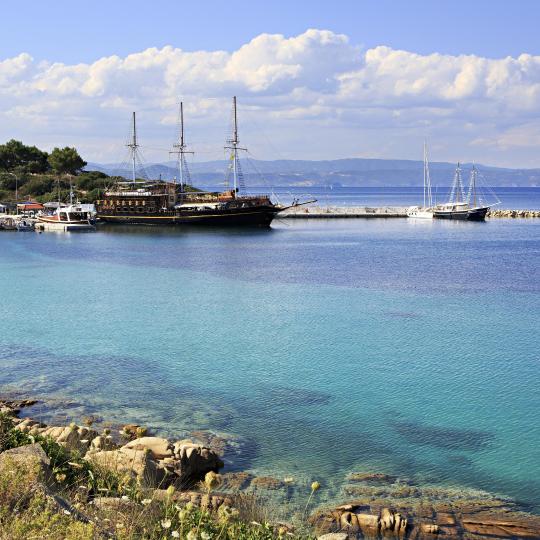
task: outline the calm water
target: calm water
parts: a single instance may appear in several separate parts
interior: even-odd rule
[[[270,231],[236,231],[106,227],[93,234],[0,233],[0,391],[15,390],[56,400],[69,418],[92,412],[109,419],[133,420],[175,434],[194,429],[208,429],[236,437],[228,456],[228,468],[250,468],[260,473],[321,479],[329,491],[336,490],[348,472],[369,470],[400,474],[425,482],[485,489],[534,505],[540,501],[540,377],[538,332],[540,315],[540,220],[495,220],[485,223],[397,220],[278,221]]]
[[[304,188],[295,188],[274,188],[275,194],[286,202],[293,197],[298,197],[306,199],[316,198],[320,205],[355,206],[409,206],[422,204],[423,198],[423,187],[370,187],[356,188],[344,187],[331,189],[322,187]],[[492,189],[490,194],[490,188],[484,188],[483,193],[488,204],[493,204],[498,198],[502,203],[494,208],[517,209],[540,209],[540,187],[517,188],[513,187],[498,187]],[[450,191],[450,187],[433,187],[433,200],[438,203],[446,202]],[[265,193],[271,191],[262,189],[258,191]]]

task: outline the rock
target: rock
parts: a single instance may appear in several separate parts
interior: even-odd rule
[[[386,530],[393,531],[395,524],[395,518],[394,513],[387,508],[383,508],[380,516],[380,520],[381,530]]]
[[[122,448],[117,450],[101,451],[89,454],[84,458],[93,464],[119,474],[127,474],[136,479],[141,486],[150,488],[154,488],[168,485],[174,478],[168,479],[166,471],[158,466],[152,457],[151,452],[142,451],[130,448]]]
[[[166,439],[159,437],[140,437],[142,438],[135,439],[126,444],[123,448],[127,448],[139,450],[143,450],[147,449],[151,451],[155,459],[161,459],[173,456],[173,445]]]
[[[55,486],[52,472],[50,468],[50,460],[39,443],[22,446],[4,451],[0,455],[0,477],[6,474],[13,474],[14,467],[24,475],[26,488],[29,490],[28,493],[38,490],[48,495],[51,487]],[[22,492],[19,496],[23,497]]]
[[[71,451],[76,451],[83,455],[86,453],[90,446],[92,440],[98,436],[96,431],[84,426],[78,426],[73,424],[68,426],[49,426],[44,428],[40,433],[43,437],[49,437],[59,444]]]
[[[221,475],[223,483],[221,487],[225,490],[235,491],[239,491],[247,488],[255,477],[251,474],[246,472],[232,472],[230,473],[226,473]]]
[[[112,450],[117,448],[117,445],[113,441],[111,436],[98,435],[98,436],[92,439],[91,442],[89,451],[94,452],[105,450]]]
[[[421,523],[419,526],[421,532],[425,534],[438,534],[439,532],[439,527],[437,524],[425,523]]]
[[[397,477],[390,475],[382,473],[359,472],[357,473],[351,473],[347,476],[347,480],[351,482],[359,482],[382,483],[392,483],[396,481]]]
[[[370,514],[365,514],[361,513],[359,514],[355,514],[358,525],[361,530],[366,533],[371,534],[379,530],[380,526],[380,520],[379,516]]]
[[[271,477],[255,477],[251,482],[250,486],[253,488],[259,489],[276,490],[281,489],[285,487],[285,483],[278,479]]]
[[[0,414],[4,414],[8,416],[15,416],[19,412],[18,410],[5,405],[1,405],[3,406],[0,406]]]
[[[188,445],[192,445],[195,443],[190,439],[183,439],[173,443],[173,452],[175,455],[179,455],[182,447]]]
[[[208,448],[200,445],[185,445],[180,447],[180,451],[178,455],[176,467],[177,473],[182,483],[187,484],[200,480],[204,477],[206,473],[212,471],[216,472],[224,465],[223,462],[217,454]]]
[[[0,454],[0,463],[10,459],[18,463],[37,463],[43,471],[50,473],[50,460],[39,443],[35,443],[7,450]]]

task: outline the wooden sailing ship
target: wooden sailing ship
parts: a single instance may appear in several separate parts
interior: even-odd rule
[[[206,192],[190,189],[185,181],[190,179],[185,157],[188,152],[184,137],[183,103],[180,104],[180,137],[172,153],[178,154],[179,174],[179,182],[140,180],[136,177],[136,171],[139,160],[135,113],[133,113],[132,135],[131,142],[127,145],[130,150],[132,174],[131,181],[121,181],[105,192],[104,197],[96,202],[97,217],[103,222],[130,224],[161,224],[174,225],[178,224],[269,227],[276,214],[288,207],[274,204],[268,195],[251,196],[240,193],[239,185],[242,178],[238,152],[245,149],[239,146],[236,97],[233,97],[233,126],[232,135],[225,147],[230,153],[230,160],[233,182],[232,188],[219,192]]]

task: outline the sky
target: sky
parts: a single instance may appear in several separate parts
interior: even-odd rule
[[[421,159],[423,140],[428,140],[433,161],[471,161],[508,167],[540,167],[540,37],[536,26],[540,18],[540,2],[533,0],[420,1],[268,0],[128,1],[3,0],[0,22],[0,142],[13,138],[48,149],[67,145],[77,147],[88,162],[112,163],[124,160],[131,112],[136,110],[141,147],[146,161],[167,161],[177,130],[178,101],[184,102],[187,137],[198,161],[223,158],[233,95],[238,95],[241,141],[256,159],[332,159],[354,157]]]

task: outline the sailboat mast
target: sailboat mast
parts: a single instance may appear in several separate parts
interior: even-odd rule
[[[180,130],[179,135],[179,142],[173,144],[173,151],[169,152],[171,154],[178,154],[178,161],[179,177],[180,191],[183,193],[187,177],[189,181],[189,171],[187,171],[187,166],[185,160],[185,154],[194,152],[187,152],[186,150],[187,146],[185,142],[184,127],[183,102],[180,102],[179,113]]]
[[[238,156],[237,147],[239,142],[238,139],[237,109],[236,95],[233,98],[233,138],[232,142],[233,148],[233,187],[235,194],[238,190]]]
[[[127,146],[130,148],[132,165],[132,180],[134,184],[136,181],[136,157],[138,145],[137,141],[136,122],[136,114],[134,111],[132,114],[132,141]]]
[[[432,203],[432,194],[430,177],[427,144],[428,143],[424,142],[424,208],[426,208],[426,204],[427,202],[427,207],[431,208],[433,204]]]
[[[473,184],[472,189],[473,187],[473,206],[477,207],[476,206],[476,168],[474,164],[473,167],[473,179],[472,177]]]
[[[181,192],[184,188],[184,179],[183,175],[184,171],[183,162],[183,152],[185,148],[184,141],[184,130],[183,107],[183,102],[180,102],[180,148],[179,173],[179,177]]]

